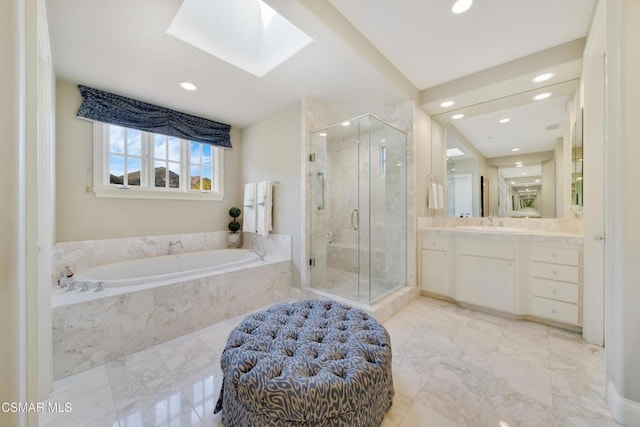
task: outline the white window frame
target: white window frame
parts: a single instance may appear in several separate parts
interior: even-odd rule
[[[180,179],[180,188],[155,188],[154,184],[153,133],[142,132],[142,164],[140,186],[128,186],[109,183],[109,125],[94,121],[93,180],[93,191],[98,198],[160,199],[171,200],[197,200],[220,201],[224,199],[224,150],[218,147],[212,146],[212,172],[213,186],[211,190],[191,190],[190,168],[189,157],[190,141],[181,139]]]

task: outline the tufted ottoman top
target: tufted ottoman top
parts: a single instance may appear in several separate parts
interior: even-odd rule
[[[370,403],[375,392],[390,392],[381,385],[391,385],[391,350],[389,334],[371,315],[363,311],[333,301],[311,300],[285,304],[277,304],[263,311],[249,315],[231,332],[221,358],[221,365],[226,385],[224,399],[233,397],[249,410],[262,415],[295,422],[314,422],[357,410]]]

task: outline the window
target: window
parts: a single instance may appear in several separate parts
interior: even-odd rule
[[[94,193],[99,197],[205,200],[222,200],[224,195],[223,186],[223,154],[221,149],[210,145],[181,139],[175,137],[145,132],[114,125],[95,122],[94,127]]]

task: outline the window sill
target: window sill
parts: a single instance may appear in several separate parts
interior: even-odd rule
[[[143,189],[128,187],[130,188],[93,188],[93,192],[97,198],[112,198],[135,199],[175,200],[189,200],[212,201],[221,201],[225,198],[223,193],[209,192],[193,192],[171,191],[156,191],[147,189]]]

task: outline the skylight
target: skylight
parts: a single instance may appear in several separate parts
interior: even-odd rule
[[[298,52],[314,40],[261,0],[185,0],[173,20],[167,31],[168,34],[180,40],[258,77],[262,77]]]
[[[447,149],[447,157],[452,157],[461,156],[465,154],[460,150],[457,148],[453,148],[451,149]]]

